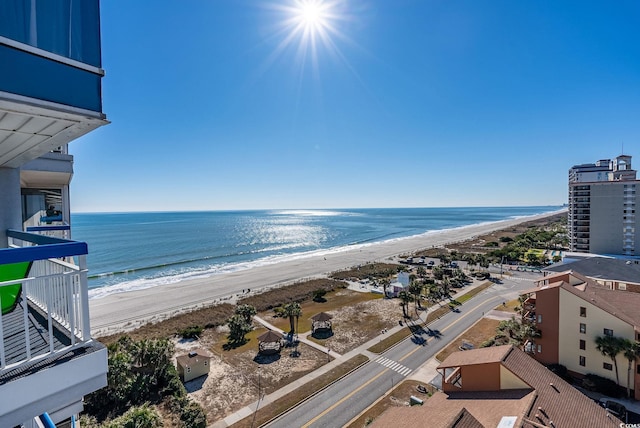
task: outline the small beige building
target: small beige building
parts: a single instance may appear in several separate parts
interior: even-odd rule
[[[194,379],[209,374],[211,354],[206,349],[196,349],[198,350],[191,351],[187,354],[179,356],[176,359],[178,372],[180,377],[183,382],[187,382]]]

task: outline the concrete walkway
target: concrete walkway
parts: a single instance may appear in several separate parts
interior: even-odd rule
[[[390,335],[395,333],[406,327],[406,324],[402,326],[397,325],[367,342],[344,354],[339,354],[334,351],[329,351],[329,355],[335,359],[306,375],[246,406],[232,414],[208,426],[210,428],[225,428],[253,414],[257,407],[262,407],[294,391],[301,386],[323,375],[344,362],[360,354],[367,356],[371,360],[379,356],[366,350]],[[420,380],[426,379],[432,372],[431,377],[425,383],[431,380],[436,374],[435,369],[437,362],[433,359],[424,365],[425,370],[418,369],[410,378],[416,378],[420,372]],[[328,348],[311,341],[307,338],[309,331],[298,336],[300,342],[326,353]],[[457,298],[485,283],[485,281],[474,281],[474,283],[460,290],[451,298]],[[255,316],[256,321],[272,331],[278,332],[286,338],[287,333],[259,317]],[[420,313],[420,320],[424,323],[429,313],[441,307],[443,305],[435,305]]]

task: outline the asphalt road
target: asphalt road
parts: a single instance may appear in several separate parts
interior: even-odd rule
[[[482,292],[460,306],[460,312],[451,312],[430,324],[418,338],[413,336],[378,356],[353,373],[332,385],[271,423],[269,427],[340,427],[345,425],[428,360],[434,356],[460,334],[482,317],[483,313],[490,311],[503,301],[515,298],[520,291],[533,287],[532,281],[504,279],[501,284],[497,284]],[[539,278],[538,275],[521,275],[524,277]],[[421,345],[419,337],[426,340]]]

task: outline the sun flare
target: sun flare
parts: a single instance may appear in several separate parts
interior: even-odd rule
[[[267,8],[275,12],[274,19],[274,31],[266,41],[277,41],[274,49],[265,62],[263,69],[270,67],[279,58],[289,58],[300,75],[299,83],[306,72],[311,72],[314,78],[319,78],[321,64],[329,60],[336,60],[344,64],[348,69],[352,70],[340,48],[346,44],[355,45],[348,36],[346,30],[354,19],[347,0],[268,0]]]
[[[296,4],[296,9],[295,14],[302,25],[315,30],[317,26],[321,28],[326,26],[328,17],[326,13],[328,12],[328,5],[319,1],[308,0],[306,1],[301,1]]]

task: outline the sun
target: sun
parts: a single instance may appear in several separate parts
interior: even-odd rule
[[[329,4],[323,2],[318,0],[300,0],[294,7],[294,16],[296,16],[300,24],[310,30],[316,30],[321,29],[327,26],[328,20],[330,15]]]
[[[268,68],[279,58],[290,60],[297,70],[300,78],[309,70],[315,78],[319,78],[321,63],[325,63],[328,57],[346,64],[346,59],[339,46],[345,44],[354,44],[346,34],[345,30],[353,19],[348,0],[269,0],[265,7],[275,12],[273,30],[266,38],[264,42],[276,41],[274,50],[269,55],[260,69],[260,73]],[[352,67],[347,64],[348,69]]]

